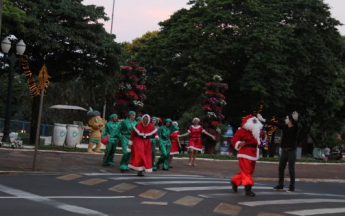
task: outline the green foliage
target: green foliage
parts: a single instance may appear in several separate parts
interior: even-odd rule
[[[193,118],[197,117],[200,118],[203,114],[202,110],[201,109],[199,104],[197,104],[185,112],[183,114],[179,119],[179,124],[180,132],[183,133],[187,132],[187,131],[189,127],[192,123]]]
[[[63,87],[58,90],[52,86],[48,90],[47,97],[51,93],[54,100],[47,100],[47,106],[58,104],[69,104],[85,106],[91,106],[102,111],[102,105],[106,99],[109,113],[110,112],[114,101],[114,97],[113,92],[107,92],[108,87],[117,83],[119,67],[120,46],[114,41],[115,36],[106,32],[103,25],[100,21],[109,19],[104,12],[104,8],[93,5],[83,5],[81,0],[58,0],[54,1],[42,0],[5,1],[3,25],[3,32],[14,35],[19,39],[23,39],[27,46],[25,54],[29,55],[30,63],[30,68],[35,77],[44,63],[46,63],[51,83],[55,83],[57,88]],[[31,106],[30,101],[24,105],[26,114],[30,112]],[[32,114],[38,114],[37,110],[38,106],[33,106]],[[67,93],[70,95],[75,94],[74,99],[71,97],[64,97]],[[28,91],[25,81],[23,84],[23,90]],[[82,89],[76,89],[75,86],[82,86]],[[34,104],[37,104],[38,100],[34,99]],[[37,116],[33,116],[32,120],[37,119]]]

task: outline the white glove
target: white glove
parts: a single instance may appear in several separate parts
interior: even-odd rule
[[[257,118],[262,122],[265,122],[267,120],[263,118],[261,114],[257,114]]]
[[[292,114],[292,118],[296,121],[298,121],[298,117],[299,115],[295,110]]]

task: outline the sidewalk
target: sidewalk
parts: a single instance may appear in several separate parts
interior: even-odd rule
[[[101,166],[103,154],[94,154],[75,152],[49,151],[45,150],[39,150],[37,154],[36,165],[36,171],[32,172],[34,151],[31,149],[18,149],[0,148],[0,174],[19,174],[23,172],[28,173],[95,173],[105,172],[120,173],[118,165],[122,155],[115,155],[115,167],[105,167]],[[161,174],[177,174],[200,175],[217,177],[230,179],[233,175],[239,171],[238,165],[237,161],[230,161],[197,158],[196,162],[198,166],[196,167],[188,166],[188,158],[174,158],[172,164],[173,168],[168,171],[164,171],[160,170],[154,173]],[[296,163],[296,177],[302,181],[336,181],[345,182],[345,164],[320,164]],[[278,162],[257,162],[254,178],[261,180],[276,180],[278,172]],[[288,166],[286,169],[286,176],[288,179]]]

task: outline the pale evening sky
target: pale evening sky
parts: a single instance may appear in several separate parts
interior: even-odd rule
[[[149,31],[159,30],[159,26],[158,23],[167,19],[175,12],[182,8],[190,8],[187,4],[188,0],[115,0],[113,32],[116,36],[116,42],[123,42],[125,41],[130,42],[134,39],[140,37],[145,33]],[[345,24],[345,0],[324,0],[324,2],[330,5],[332,16],[340,21],[340,22]],[[91,4],[104,7],[109,18],[111,19],[112,13],[113,0],[84,0],[83,4],[87,5]],[[104,24],[106,29],[109,33],[110,31],[111,21],[110,20]],[[345,26],[339,26],[338,28],[341,34],[345,36]]]

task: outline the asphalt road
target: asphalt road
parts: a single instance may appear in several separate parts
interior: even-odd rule
[[[345,184],[331,181],[319,182],[297,181],[295,193],[288,193],[284,191],[275,191],[271,188],[276,185],[276,181],[257,181],[253,189],[257,197],[248,197],[244,195],[244,190],[240,186],[238,194],[232,191],[227,178],[197,175],[176,175],[172,172],[163,172],[147,174],[143,177],[137,177],[134,172],[127,173],[93,172],[89,173],[75,172],[67,174],[43,173],[45,174],[13,173],[0,175],[0,215],[9,216],[22,216],[33,215],[37,216],[58,215],[95,215],[99,216],[112,215],[121,215],[130,216],[139,215],[162,216],[177,215],[181,216],[188,215],[208,216],[213,215],[246,215],[253,216],[304,215],[328,215],[341,216],[345,215]]]

